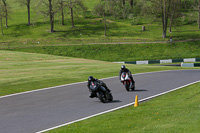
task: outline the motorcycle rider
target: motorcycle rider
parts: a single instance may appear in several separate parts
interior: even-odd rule
[[[91,82],[94,81],[98,82],[101,86],[105,87],[105,88],[109,93],[110,91],[106,85],[103,81],[96,79],[98,78],[93,78],[93,76],[89,76],[88,78],[88,82],[87,87],[88,87],[90,92],[91,92],[91,95],[88,97],[93,98],[96,96],[95,92],[92,92],[90,88]]]
[[[128,73],[129,76],[133,84],[136,82],[133,80],[132,74],[131,76],[131,71],[124,66],[126,65],[122,65],[121,68],[120,72],[119,73],[119,80],[121,80],[121,74],[124,72]]]

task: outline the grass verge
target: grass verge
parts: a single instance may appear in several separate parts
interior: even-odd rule
[[[21,52],[11,51],[7,51],[1,50],[0,53],[0,96],[27,91],[49,87],[66,84],[83,81],[87,80],[88,76],[92,75],[95,77],[100,79],[103,78],[115,76],[118,76],[121,64],[117,64],[108,62],[92,60],[84,59],[73,58],[58,56],[41,54]],[[131,65],[127,64],[126,66],[131,70],[133,74],[136,73],[142,73],[147,72],[167,70],[188,69],[188,68],[173,67],[165,66],[140,65]]]
[[[200,111],[200,83],[198,83],[184,88],[153,99],[147,102],[141,103],[139,107],[135,108],[132,106],[102,115],[91,118],[87,120],[82,121],[71,124],[64,127],[52,130],[45,133],[69,133],[73,132],[80,133],[136,133],[179,133],[198,133],[200,130],[199,122],[200,124],[200,115],[199,117]]]
[[[129,61],[148,60],[152,60],[169,59],[173,59],[194,58],[200,58],[200,41],[196,41],[192,42],[171,43],[161,44],[163,43],[154,44],[115,44],[111,45],[107,44],[97,45],[77,45],[59,46],[55,46],[33,47],[23,48],[11,49],[15,51],[20,51],[37,53],[50,54],[52,55],[67,56],[79,58],[93,59],[97,60],[110,61]]]

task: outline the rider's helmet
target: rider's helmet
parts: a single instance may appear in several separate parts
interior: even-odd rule
[[[92,81],[94,79],[93,76],[89,76],[88,79],[88,81]]]
[[[121,70],[124,70],[125,69],[125,65],[122,65],[121,68]]]

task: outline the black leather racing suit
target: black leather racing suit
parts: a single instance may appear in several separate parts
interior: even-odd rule
[[[90,86],[92,81],[94,82],[95,81],[99,83],[101,85],[105,87],[108,92],[110,92],[110,91],[106,85],[103,81],[99,80],[96,78],[95,78],[91,81],[88,81],[88,82],[87,86],[89,90],[91,93],[90,97],[92,98],[95,97],[95,94],[91,91]]]

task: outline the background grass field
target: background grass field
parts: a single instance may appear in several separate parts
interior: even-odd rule
[[[121,64],[117,64],[108,62],[92,60],[75,58],[58,56],[43,54],[28,53],[24,52],[9,51],[1,50],[0,53],[0,96],[4,95],[38,89],[77,82],[87,81],[88,76],[92,75],[97,78],[103,78],[115,76],[118,76]],[[125,65],[134,73],[139,73],[155,71],[169,70],[184,69],[189,69],[187,68],[173,67],[169,67],[149,65]]]
[[[104,24],[101,17],[94,16],[92,13],[93,8],[98,2],[98,0],[94,1],[90,0],[84,0],[84,5],[88,8],[87,12],[84,17],[80,15],[74,15],[75,23],[76,28],[71,28],[71,22],[70,18],[69,9],[65,7],[65,25],[61,26],[61,18],[59,13],[55,14],[55,23],[54,27],[56,32],[52,33],[49,33],[50,29],[49,18],[44,16],[39,13],[39,8],[38,4],[39,0],[31,1],[31,26],[27,26],[27,11],[26,6],[21,6],[20,3],[15,0],[10,0],[6,2],[9,8],[8,28],[4,28],[4,35],[0,37],[0,41],[1,47],[8,46],[29,45],[38,45],[38,41],[40,45],[70,44],[80,44],[84,43],[86,44],[90,43],[107,42],[140,42],[165,41],[169,41],[169,37],[173,37],[174,42],[176,40],[199,39],[200,34],[197,23],[187,23],[180,25],[174,26],[171,33],[167,32],[167,38],[165,39],[162,38],[162,26],[160,22],[152,22],[152,20],[145,16],[141,16],[141,23],[133,25],[132,23],[133,19],[120,19],[116,20],[111,17],[107,17],[107,37],[104,37]],[[142,26],[146,26],[146,31],[142,32]],[[196,12],[196,16],[192,16],[196,18],[198,14]],[[191,18],[186,18],[184,19],[188,20]]]

